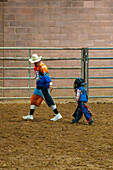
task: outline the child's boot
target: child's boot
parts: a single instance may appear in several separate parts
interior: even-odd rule
[[[72,124],[77,123],[79,122],[75,119],[72,119]]]
[[[94,121],[92,117],[88,124],[91,125],[92,125],[92,124]]]

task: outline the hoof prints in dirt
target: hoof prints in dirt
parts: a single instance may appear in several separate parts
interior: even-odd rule
[[[78,124],[71,124],[72,116],[75,109],[74,103],[58,104],[57,103],[58,109],[61,113],[63,117],[62,119],[55,122],[49,120],[54,116],[52,110],[44,104],[37,108],[35,112],[34,119],[31,121],[23,121],[22,116],[26,115],[29,111],[29,104],[21,104],[0,104],[0,140],[0,169],[107,169],[113,169],[113,135],[112,131],[113,127],[113,108],[112,104],[90,104],[92,110],[95,114],[94,119],[94,124],[91,126],[87,125],[85,118],[83,117]]]

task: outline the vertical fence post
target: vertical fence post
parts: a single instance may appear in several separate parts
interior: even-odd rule
[[[82,53],[82,57],[81,55],[82,61],[82,66],[81,64],[82,70],[82,76],[81,76],[84,80],[85,82],[86,77],[85,73],[86,75],[86,49],[84,47],[81,51]]]
[[[86,56],[87,54],[86,58],[87,57],[86,59],[87,63],[87,95],[89,95],[89,61],[88,56],[89,58],[89,53],[87,52],[89,52],[87,47],[86,52],[87,50]]]
[[[28,86],[28,97],[30,97],[30,61],[29,63],[29,73]],[[29,60],[31,56],[31,50],[29,50]]]
[[[83,49],[81,49],[81,76],[83,79]]]

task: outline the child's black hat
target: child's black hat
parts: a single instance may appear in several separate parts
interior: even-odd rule
[[[80,87],[85,85],[85,81],[80,77],[78,78],[74,81],[74,82],[73,86],[76,91],[76,88]]]

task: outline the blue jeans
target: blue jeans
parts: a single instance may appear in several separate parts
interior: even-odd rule
[[[83,102],[78,102],[78,106],[82,111],[83,112],[86,119],[88,122],[90,120],[92,116],[89,110],[88,109],[87,105]]]

